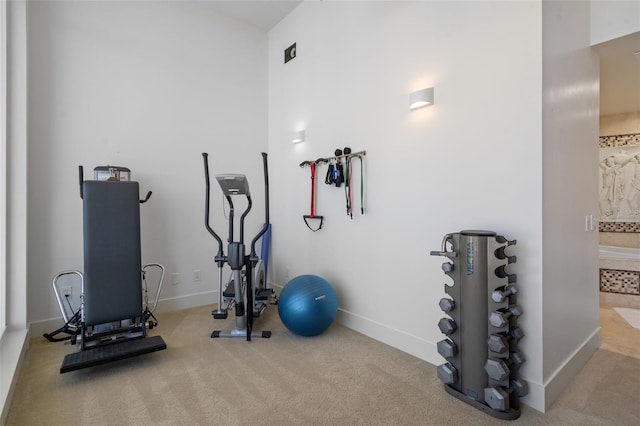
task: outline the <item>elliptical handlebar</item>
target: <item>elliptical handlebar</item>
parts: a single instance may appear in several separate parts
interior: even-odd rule
[[[265,190],[265,222],[262,228],[259,232],[253,239],[251,243],[251,247],[250,258],[253,262],[257,262],[257,255],[255,249],[255,245],[258,239],[267,231],[270,224],[269,217],[269,190],[268,167],[268,161],[267,163],[268,154],[264,152],[261,153],[263,160],[263,167]]]
[[[208,232],[215,238],[218,243],[219,248],[217,257],[223,256],[223,244],[221,239],[210,226],[209,222],[210,210],[210,181],[209,172],[208,157],[208,153],[202,153],[203,158],[204,162],[205,182],[206,187],[205,198],[205,226]]]
[[[208,153],[202,153],[204,164],[206,190],[205,191],[205,226],[207,230],[217,241],[219,248],[216,258],[216,262],[224,262],[224,257],[223,244],[222,240],[215,231],[211,228],[209,219],[210,213],[210,179],[208,159]],[[251,260],[257,262],[257,255],[255,250],[255,246],[257,242],[267,231],[270,224],[269,213],[269,186],[267,153],[262,152],[264,180],[265,188],[265,222],[262,228],[253,239],[251,243],[251,247],[250,256]],[[251,197],[247,195],[248,201],[248,207],[242,215],[241,220],[243,221],[250,209],[252,204]],[[226,196],[231,206],[233,206],[229,196]],[[241,241],[243,240],[242,231],[241,233]]]

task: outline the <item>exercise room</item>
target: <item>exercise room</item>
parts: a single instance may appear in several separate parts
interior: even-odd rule
[[[599,248],[624,240],[627,249],[637,248],[633,159],[640,146],[640,4],[634,1],[347,1],[1,0],[0,279],[0,424],[397,425],[587,424],[630,425],[640,424],[640,349],[638,268],[632,249],[623,268],[600,264]],[[620,212],[610,206],[618,182]]]

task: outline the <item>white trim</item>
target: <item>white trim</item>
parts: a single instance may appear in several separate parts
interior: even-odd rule
[[[0,416],[0,424],[4,425],[6,422],[12,397],[24,357],[29,346],[29,335],[27,331],[23,329],[16,329],[8,328],[4,334],[0,339],[0,370],[3,376],[0,382],[0,401],[2,404],[2,408]]]
[[[217,303],[217,298],[218,290],[215,291],[211,291],[183,296],[159,300],[157,310],[157,312],[167,312],[191,308],[206,305],[212,304],[212,305]]]
[[[445,362],[437,352],[436,343],[428,341],[418,336],[413,335],[357,314],[342,309],[338,309],[337,322],[342,325],[400,350],[435,365],[439,365]]]
[[[172,298],[168,298],[159,300],[156,313],[176,311],[216,303],[217,299],[217,291],[205,292]],[[62,316],[54,318],[31,322],[29,325],[29,332],[31,336],[41,336],[45,333],[50,333],[65,324]],[[159,327],[163,325],[161,323]]]
[[[545,383],[545,398],[543,412],[555,402],[561,394],[571,383],[591,358],[601,345],[601,339],[599,335],[600,327],[598,327],[589,338],[568,357],[563,364],[557,368]]]
[[[6,130],[7,119],[6,115],[7,111],[6,82],[7,71],[6,62],[7,31],[6,8],[6,0],[0,1],[0,339],[3,334],[7,323],[6,310],[7,306],[6,303],[6,257],[7,253],[6,248],[6,223],[7,171],[7,157],[6,138],[7,134]]]
[[[543,384],[529,380],[528,381],[529,394],[521,399],[522,403],[543,413],[557,400],[579,373],[600,346],[601,342],[599,335],[600,327],[599,327],[571,354],[561,366],[557,368]]]

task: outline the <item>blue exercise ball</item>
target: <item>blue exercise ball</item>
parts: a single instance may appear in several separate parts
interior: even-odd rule
[[[325,331],[332,323],[337,313],[338,305],[336,294],[331,285],[321,277],[314,275],[301,275],[290,280],[281,291],[278,303],[278,311],[283,324],[293,333],[304,336],[315,336]]]

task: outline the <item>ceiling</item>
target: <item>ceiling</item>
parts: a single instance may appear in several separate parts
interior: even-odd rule
[[[640,32],[639,32],[594,46],[600,56],[600,115],[608,115],[640,111],[640,54],[633,54],[640,51]],[[216,0],[205,2],[210,7],[220,13],[247,23],[267,31],[271,29],[304,0],[257,0],[235,1]]]
[[[271,29],[304,0],[237,0],[233,1],[215,0],[206,2],[207,5],[220,13],[247,23],[267,31]]]

